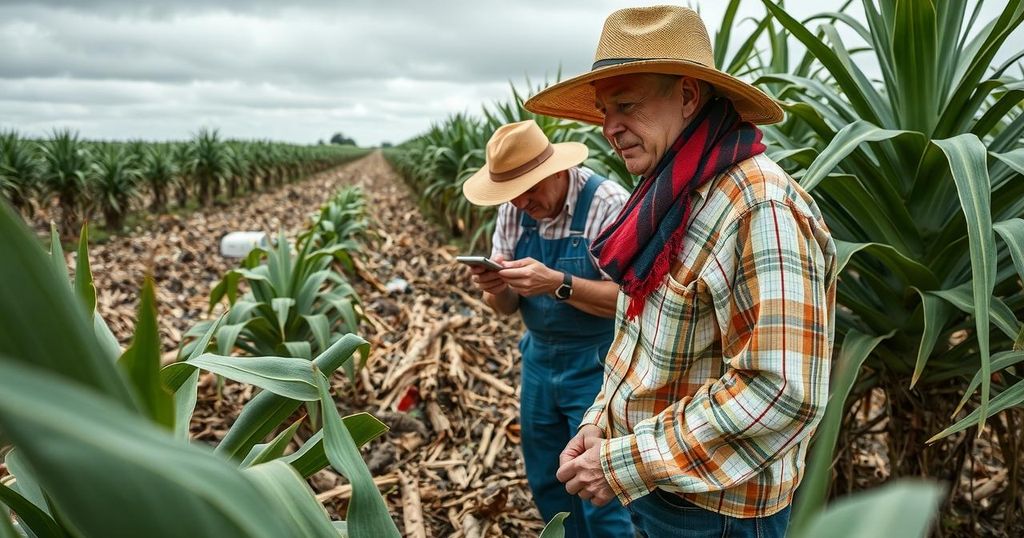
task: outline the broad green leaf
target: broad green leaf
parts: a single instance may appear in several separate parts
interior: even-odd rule
[[[282,344],[290,356],[297,358],[303,359],[307,361],[311,360],[312,354],[312,347],[309,342],[303,341],[289,341]]]
[[[1016,350],[997,353],[992,356],[992,369],[996,372],[1018,363],[1024,361],[1024,349],[1014,349]],[[981,382],[981,372],[979,369],[974,375],[970,383],[964,392],[964,395],[953,412],[951,418],[955,418],[971,398]]]
[[[991,401],[989,406],[977,408],[965,417],[928,440],[927,443],[931,444],[948,436],[976,425],[983,427],[986,419],[1007,409],[1021,405],[1024,400],[1024,381],[1019,381],[994,397]],[[988,379],[988,375],[983,373],[982,386]]]
[[[53,264],[58,273],[64,275],[66,280],[68,275],[67,270],[67,263],[56,225],[52,220],[50,223],[50,257]]]
[[[846,400],[864,362],[877,346],[881,342],[891,337],[896,331],[880,336],[872,337],[851,329],[845,337],[833,370],[828,401],[824,416],[818,426],[808,460],[808,468],[803,481],[798,490],[798,501],[795,507],[790,526],[791,530],[798,531],[807,526],[814,515],[821,511],[825,504],[831,477],[831,470],[834,450],[846,408]]]
[[[910,258],[890,245],[878,243],[856,243],[839,240],[835,240],[837,248],[837,257],[839,272],[846,266],[853,254],[863,251],[882,261],[886,267],[892,270],[907,284],[919,286],[927,290],[939,287],[939,281],[929,268]]]
[[[297,536],[279,509],[259,492],[233,465],[196,446],[182,445],[167,432],[91,390],[0,355],[0,428],[6,433],[36,474],[36,479],[64,518],[87,536],[231,536],[274,537]]]
[[[15,490],[35,506],[48,515],[50,515],[49,509],[43,493],[38,483],[35,479],[21,455],[21,450],[16,448],[10,451],[5,457],[4,462],[7,466],[10,473],[16,478]]]
[[[911,131],[883,129],[864,121],[857,121],[841,129],[816,159],[800,182],[802,187],[809,192],[814,188],[848,156],[866,142],[876,142],[891,139],[901,135],[916,134]]]
[[[281,396],[265,390],[252,399],[244,408],[216,449],[217,452],[233,459],[240,460],[249,452],[254,445],[260,442],[272,431],[292,414],[300,406],[300,401]],[[364,360],[369,350],[369,344],[359,336],[348,333],[336,342],[313,361],[319,371],[326,372],[333,372],[350,360],[354,353],[360,352]],[[306,363],[307,370],[310,363]]]
[[[244,328],[248,325],[248,321],[244,322],[224,325],[218,330],[216,339],[218,352],[222,355],[230,355],[235,346],[238,337]]]
[[[836,500],[827,510],[818,514],[800,532],[793,528],[786,534],[794,538],[875,538],[883,536],[925,538],[935,518],[942,496],[942,488],[935,484],[905,480],[901,480],[864,492],[856,493]]]
[[[59,271],[51,258],[47,257],[32,234],[6,204],[0,204],[0,273],[0,304],[18,306],[0,309],[0,354],[91,388],[98,393],[108,395],[127,409],[136,409],[133,396],[111,360],[97,341],[93,326],[68,283],[66,270]]]
[[[273,501],[286,514],[296,536],[320,537],[336,537],[338,534],[323,506],[319,503],[307,484],[301,479],[291,467],[281,461],[273,461],[242,469],[250,481],[262,492],[264,497]]]
[[[76,261],[74,280],[76,293],[86,308],[86,310],[90,316],[95,315],[96,303],[96,290],[93,281],[88,252],[88,228],[87,223],[82,226],[80,235]]]
[[[357,536],[391,537],[400,537],[399,533],[365,463],[362,459],[360,452],[337,410],[330,393],[329,383],[323,375],[315,375],[319,390],[324,426],[324,434],[323,438],[327,456],[335,470],[344,475],[352,485],[352,496],[345,519],[350,533]]]
[[[156,317],[155,296],[152,279],[147,276],[142,289],[135,331],[132,344],[119,359],[118,365],[139,396],[146,413],[152,421],[173,430],[175,417],[172,394],[161,384],[160,371],[160,342]]]
[[[974,135],[964,134],[948,139],[931,141],[946,154],[966,219],[970,248],[975,309],[976,331],[984,379],[982,383],[979,434],[984,428],[990,396],[990,377],[991,371],[989,341],[989,322],[992,291],[995,285],[996,255],[991,216],[991,187],[988,175],[986,146]]]
[[[326,315],[322,314],[316,314],[314,315],[304,315],[302,316],[306,321],[316,340],[317,349],[327,349],[330,337],[330,323]]]
[[[187,365],[197,367],[238,382],[251,384],[288,398],[304,401],[316,401],[318,397],[308,361],[287,357],[233,357],[210,354],[204,354],[188,361]]]
[[[188,441],[190,438],[190,424],[197,400],[198,387],[198,383],[200,372],[199,368],[192,368],[191,372],[185,380],[174,393],[174,434],[175,438],[181,441]]]
[[[995,325],[1010,338],[1014,338],[1020,325],[1016,320],[1012,310],[1003,301],[996,297],[992,297],[990,316]],[[975,311],[975,303],[972,295],[971,282],[949,290],[940,290],[931,292],[947,301],[962,311],[972,315]]]
[[[1008,220],[996,223],[993,226],[994,231],[998,233],[1006,244],[1019,276],[1024,281],[1024,218],[1015,218]]]
[[[278,327],[283,338],[287,334],[286,327],[291,307],[295,304],[295,300],[289,297],[277,297],[272,299],[271,304],[277,318]]]
[[[294,453],[283,457],[282,460],[292,465],[304,478],[308,477],[329,465],[322,441],[322,429],[312,436]],[[358,413],[344,417],[345,426],[349,431],[356,445],[361,447],[389,430],[387,426],[368,413]]]
[[[17,492],[0,483],[0,508],[5,505],[17,513],[20,520],[38,538],[63,538],[68,536],[49,515]],[[0,510],[0,519],[10,520],[5,511]]]
[[[282,457],[296,431],[304,419],[301,418],[295,421],[292,425],[281,432],[269,443],[255,445],[241,463],[241,467],[246,467],[263,463]]]
[[[892,50],[896,88],[893,97],[899,108],[898,113],[900,124],[909,129],[930,135],[938,118],[939,86],[937,78],[938,62],[946,59],[937,59],[938,45],[936,10],[931,2],[896,1],[894,39]]]
[[[947,301],[935,295],[918,290],[922,300],[924,328],[919,347],[915,366],[910,385],[911,390],[915,386],[923,372],[927,362],[941,334],[942,329],[954,314],[954,310]]]
[[[569,512],[559,512],[546,524],[540,535],[540,538],[564,538],[565,534],[564,525],[565,518],[571,517]]]

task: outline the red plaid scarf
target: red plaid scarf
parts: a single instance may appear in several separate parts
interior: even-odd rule
[[[614,222],[601,232],[592,246],[592,252],[605,272],[621,286],[630,299],[626,314],[629,319],[635,318],[642,310],[647,296],[662,284],[673,260],[678,258],[689,221],[691,194],[702,185],[737,163],[764,152],[765,147],[761,142],[762,132],[750,123],[742,122],[729,100],[720,98],[709,102],[684,130],[661,160],[651,176],[643,178]]]

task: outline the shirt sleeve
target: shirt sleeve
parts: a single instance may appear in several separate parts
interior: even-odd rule
[[[517,235],[518,227],[515,221],[514,207],[510,204],[506,203],[499,207],[494,230],[492,237],[492,245],[491,258],[501,255],[506,260],[510,260],[514,259],[515,246],[518,239]]]
[[[733,267],[707,279],[721,333],[725,374],[707,382],[692,396],[677,402],[657,415],[636,424],[631,435],[605,440],[601,451],[603,471],[616,495],[626,504],[662,485],[682,492],[704,492],[722,490],[743,483],[770,465],[779,455],[810,435],[820,419],[826,406],[831,354],[830,312],[834,307],[833,267],[826,267],[827,259],[815,238],[816,224],[782,203],[766,202],[747,211],[724,235],[727,242],[716,256],[721,267]]]

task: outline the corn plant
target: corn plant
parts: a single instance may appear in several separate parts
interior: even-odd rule
[[[353,245],[345,240],[318,248],[314,247],[314,232],[310,231],[300,235],[295,252],[282,232],[273,248],[267,249],[254,249],[243,262],[241,268],[230,271],[211,292],[210,310],[226,296],[231,307],[224,324],[215,335],[219,352],[226,355],[236,348],[249,355],[281,355],[311,359],[314,354],[327,348],[343,334],[357,329],[361,315],[358,310],[358,296],[346,278],[331,267],[333,260],[345,260]],[[195,339],[206,331],[213,322],[207,321],[199,324],[187,333],[187,337]],[[238,286],[243,280],[249,285],[249,291],[239,297]],[[196,339],[182,353],[188,353]]]
[[[806,59],[791,69],[784,60],[772,62],[784,72],[766,74],[759,79],[783,100],[790,121],[765,130],[766,138],[800,184],[817,198],[836,239],[842,271],[838,291],[838,372],[846,376],[832,400],[812,456],[813,468],[800,496],[806,512],[795,516],[795,526],[802,527],[828,488],[828,470],[847,391],[852,402],[875,386],[885,390],[890,400],[890,455],[895,473],[943,476],[953,481],[960,470],[928,465],[921,455],[926,445],[973,426],[981,431],[994,414],[1024,402],[1024,389],[1015,366],[1024,356],[1015,346],[1024,316],[1024,182],[1024,153],[1019,150],[1024,122],[1019,106],[1024,95],[1024,83],[1007,70],[1024,52],[1011,49],[1011,61],[994,67],[992,61],[1024,19],[1022,1],[1009,0],[996,19],[979,24],[980,2],[968,13],[966,0],[863,1],[866,26],[844,13],[828,13],[799,22],[770,1],[763,1],[773,18],[807,49]],[[961,406],[974,401],[974,410],[937,434],[934,429],[922,436],[913,416],[942,400],[934,395],[951,388],[965,393]],[[882,73],[877,83],[861,70],[867,61],[857,55],[872,55]],[[844,24],[865,43],[857,49],[851,49],[836,27]],[[1004,454],[1009,468],[1017,467],[1017,453]],[[957,413],[960,409],[940,404],[939,411]],[[940,428],[945,425],[931,420],[924,428]],[[1009,435],[1020,435],[1011,420]]]
[[[326,377],[359,353],[366,354],[367,342],[348,334],[310,362],[284,357],[257,357],[240,369],[235,359],[203,353],[217,327],[213,326],[185,360],[160,369],[160,350],[153,288],[149,280],[143,288],[134,339],[125,351],[107,346],[87,318],[95,298],[83,240],[75,273],[76,296],[66,277],[63,254],[56,239],[49,261],[12,210],[0,202],[0,282],[0,433],[13,445],[4,462],[16,480],[13,485],[0,485],[0,503],[16,512],[20,527],[34,536],[398,536],[398,532],[357,448],[387,429],[366,413],[342,418],[335,407]],[[188,442],[188,425],[196,400],[198,370],[206,370],[254,384],[264,390],[246,406],[228,435],[247,440],[217,452]],[[302,479],[329,464],[350,479],[354,491],[346,521],[331,521]],[[319,403],[325,426],[295,454],[281,456],[297,424],[264,445],[258,432],[268,432],[280,425],[302,401]],[[0,512],[0,534],[15,535],[6,509]]]
[[[349,187],[340,191],[323,206],[313,217],[312,229],[313,233],[312,239],[317,247],[334,244],[344,244],[346,247],[341,255],[340,262],[350,271],[354,269],[349,255],[360,250],[361,242],[370,236],[368,228],[369,223],[366,214],[366,203],[362,190],[358,187]]]
[[[132,204],[139,194],[139,185],[142,173],[135,156],[130,150],[117,144],[107,144],[96,149],[94,158],[86,177],[92,203],[103,215],[106,227],[111,230],[121,230],[124,219]]]
[[[208,205],[220,193],[221,185],[229,173],[229,155],[220,139],[217,131],[203,128],[193,138],[190,149],[190,157],[193,161],[191,169],[196,182],[198,200],[201,205]]]
[[[91,162],[88,150],[81,141],[77,132],[65,129],[53,132],[51,138],[40,144],[40,156],[42,160],[41,180],[48,193],[56,196],[59,200],[62,213],[62,232],[68,236],[79,224],[85,207],[86,178]]]
[[[152,197],[150,209],[156,212],[163,212],[167,210],[169,191],[176,189],[182,181],[180,167],[173,154],[173,146],[168,144],[153,144],[146,148],[141,164],[143,181],[148,187]]]
[[[0,197],[5,198],[21,213],[31,215],[34,210],[34,200],[39,189],[39,180],[41,169],[40,164],[35,155],[34,145],[27,140],[20,138],[15,131],[0,132]]]

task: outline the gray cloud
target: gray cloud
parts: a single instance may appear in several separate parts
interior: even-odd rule
[[[520,1],[459,0],[447,2],[347,0],[317,0],[287,3],[276,0],[141,0],[0,0],[0,128],[15,128],[38,135],[55,126],[77,127],[89,138],[183,138],[202,126],[219,126],[228,136],[313,142],[341,130],[363,144],[405,140],[456,111],[478,112],[482,104],[509,99],[509,81],[522,88],[528,76],[535,83],[552,79],[560,66],[566,76],[588,70],[604,17],[614,9],[637,3],[622,0]],[[836,8],[841,0],[786,3],[798,15]],[[724,8],[721,2],[704,2],[701,9],[713,30]],[[755,17],[764,9],[754,0],[740,6]]]

